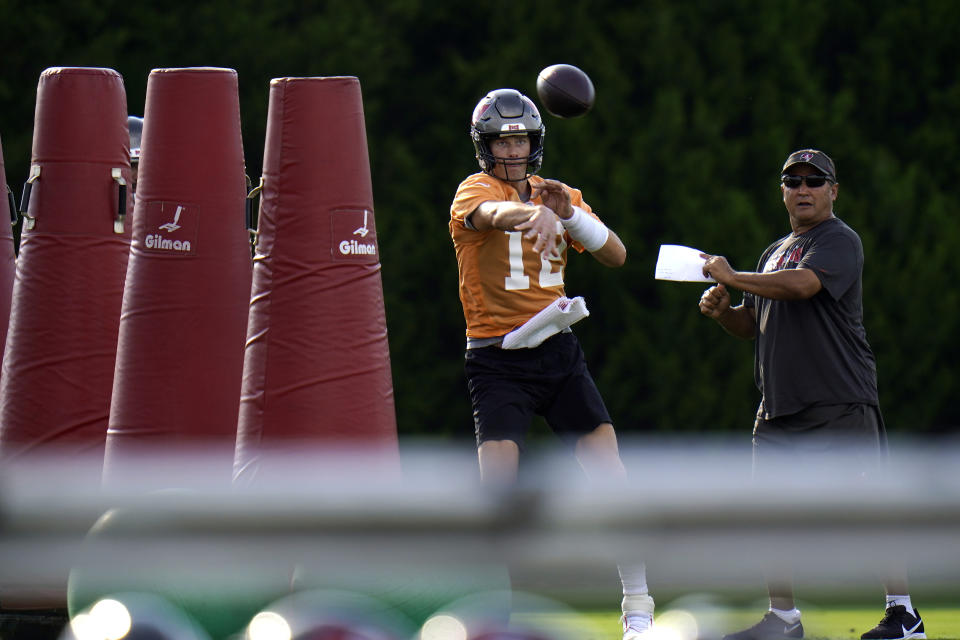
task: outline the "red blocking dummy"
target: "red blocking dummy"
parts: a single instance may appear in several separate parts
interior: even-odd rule
[[[2,148],[2,141],[0,141],[0,188],[5,192],[0,195],[0,359],[3,354],[10,314],[12,291],[16,266],[16,260],[12,230],[12,225],[4,224],[8,219],[15,223],[16,206],[9,197],[13,196],[6,178]]]
[[[250,246],[244,215],[246,188],[240,122],[237,73],[230,69],[206,68],[154,69],[148,77],[132,243],[120,324],[116,371],[104,467],[104,481],[139,480],[151,487],[155,482],[177,484],[176,480],[149,477],[168,454],[187,455],[203,453],[220,457],[211,460],[208,468],[213,479],[222,475],[229,482],[236,429],[251,276]]]
[[[120,74],[108,68],[49,68],[41,74],[38,86],[29,191],[29,203],[24,219],[0,389],[0,456],[15,456],[29,452],[87,454],[101,462],[110,406],[120,311],[129,245],[129,227],[121,217],[121,208],[129,209],[133,202],[124,186],[130,179],[125,88]]]
[[[326,453],[345,449],[373,459],[368,469],[394,475],[399,467],[395,414],[371,182],[359,81],[354,77],[277,78],[271,82],[258,233],[248,327],[234,478],[241,481],[263,473],[266,455],[292,450]]]

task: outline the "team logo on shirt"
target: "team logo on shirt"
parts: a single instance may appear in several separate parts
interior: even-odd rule
[[[797,244],[791,244],[777,249],[767,260],[764,267],[764,272],[769,272],[778,271],[783,269],[794,268],[799,264],[805,251],[805,247]]]

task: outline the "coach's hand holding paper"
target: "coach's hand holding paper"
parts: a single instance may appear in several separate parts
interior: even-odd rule
[[[655,270],[655,279],[673,281],[700,282],[717,282],[712,278],[704,275],[702,270],[706,260],[701,256],[702,252],[697,249],[679,245],[661,245]]]
[[[561,297],[551,303],[522,325],[504,336],[501,348],[506,349],[532,348],[541,344],[546,339],[570,326],[574,323],[589,315],[584,299],[579,296],[572,299],[565,297]]]

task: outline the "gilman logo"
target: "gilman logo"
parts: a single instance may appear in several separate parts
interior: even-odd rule
[[[178,223],[180,216],[183,210],[183,206],[178,206],[176,212],[175,212],[173,221],[160,225],[159,228],[172,233],[173,232],[180,228],[180,226]]]
[[[144,221],[146,232],[141,247],[149,252],[179,255],[195,254],[198,226],[198,209],[196,204],[161,202],[146,202]]]
[[[331,212],[331,258],[335,261],[346,261],[368,263],[378,263],[378,248],[376,238],[376,232],[372,211],[365,209],[358,210],[338,210]]]
[[[344,255],[358,254],[371,255],[376,255],[377,249],[376,245],[367,243],[359,243],[355,240],[345,240],[340,243],[339,248],[340,253]]]
[[[170,251],[179,251],[188,252],[192,249],[190,241],[172,240],[168,238],[164,238],[159,234],[150,234],[145,239],[145,246],[150,249],[158,249]]]

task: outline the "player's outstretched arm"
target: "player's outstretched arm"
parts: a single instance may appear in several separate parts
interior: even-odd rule
[[[620,267],[625,263],[626,257],[626,248],[622,241],[612,229],[608,229],[608,236],[606,241],[601,248],[590,253],[602,264],[609,267]]]
[[[534,251],[550,257],[557,257],[557,216],[551,209],[542,205],[532,205],[509,201],[489,201],[481,204],[470,214],[469,219],[474,228],[479,231],[498,229],[506,231],[523,231],[526,239],[534,239]]]
[[[540,197],[542,202],[556,214],[571,237],[582,245],[602,264],[611,267],[620,267],[625,263],[626,249],[620,238],[602,222],[582,209],[572,204],[569,193],[561,182],[545,178],[544,181],[533,188],[531,198]]]

